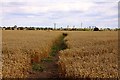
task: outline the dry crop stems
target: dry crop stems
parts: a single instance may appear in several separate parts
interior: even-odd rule
[[[46,57],[49,57],[50,50],[54,40],[56,40],[56,38],[62,33],[58,32],[53,31],[55,32],[38,31],[11,31],[7,30],[9,31],[3,31],[3,38],[2,36],[3,40],[2,44],[3,46],[3,62],[4,60],[3,65],[3,78],[24,78],[29,76],[29,72],[32,70],[31,65],[32,67],[31,62],[31,61],[36,62],[42,61],[40,60]]]
[[[118,33],[114,31],[98,32],[89,32],[85,31],[87,32],[68,32],[67,31],[68,35],[65,39],[67,40],[68,49],[59,52],[59,64],[60,64],[62,69],[61,73],[64,74],[65,77],[80,78],[88,78],[86,77],[93,78],[117,78],[118,76],[118,67],[117,62],[118,64],[117,58],[118,52],[118,45],[117,47],[118,41]]]

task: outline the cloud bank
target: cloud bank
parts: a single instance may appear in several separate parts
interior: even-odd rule
[[[53,27],[53,23],[57,23],[57,27],[65,27],[68,25],[72,26],[81,27],[81,23],[82,21],[83,25],[82,27],[97,26],[101,28],[102,27],[106,27],[113,28],[118,27],[118,1],[116,0],[99,0],[99,2],[96,2],[96,0],[75,0],[59,0],[61,1],[53,0],[12,0],[6,1],[8,0],[3,0],[1,1],[0,2],[1,6],[0,7],[0,15],[1,21],[0,25],[3,26],[14,26],[15,24],[19,26],[41,26],[46,27],[48,26]]]

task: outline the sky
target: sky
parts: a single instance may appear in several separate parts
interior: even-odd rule
[[[92,26],[96,26],[100,28],[117,28],[118,26],[118,0],[79,0],[0,0],[0,26],[9,26],[13,27],[14,25],[26,27],[54,27],[54,25],[52,24],[56,23],[58,28],[61,27],[66,27],[68,24],[71,28],[74,26],[77,28],[82,28]],[[82,22],[82,27],[81,25]]]

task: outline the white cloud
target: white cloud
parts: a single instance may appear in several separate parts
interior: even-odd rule
[[[83,22],[87,25],[85,26],[94,25],[113,25],[118,25],[115,23],[111,23],[109,22],[116,21],[117,21],[117,19],[116,15],[118,15],[117,8],[116,9],[118,3],[116,2],[119,0],[99,0],[96,4],[96,0],[60,0],[61,1],[55,0],[2,0],[1,2],[0,0],[0,5],[2,2],[2,10],[0,7],[0,11],[4,10],[3,11],[4,15],[1,15],[0,16],[1,17],[3,16],[3,24],[6,25],[22,24],[25,25],[50,25],[55,22],[56,22],[62,25],[62,24],[65,25],[69,24],[74,25],[80,25],[81,22]],[[19,18],[19,21],[15,21],[18,20]],[[99,3],[102,2],[104,3]]]
[[[21,9],[24,11],[22,12],[30,13],[34,13],[47,12],[45,13],[49,12],[48,13],[52,11],[74,11],[72,10],[76,11],[74,10],[84,11],[88,10],[88,9],[94,5],[95,4],[88,2],[90,3],[75,3],[77,2],[71,3],[44,3],[44,6],[43,3],[39,3],[39,6],[38,3],[34,2],[36,3],[30,3],[32,2],[28,3],[26,6],[22,6]]]

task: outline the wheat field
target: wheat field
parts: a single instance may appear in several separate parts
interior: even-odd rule
[[[60,76],[60,77],[71,78],[117,78],[118,76],[118,57],[117,59],[118,53],[118,32],[116,31],[95,31],[97,32],[91,31],[28,31],[30,30],[22,31],[15,30],[17,31],[6,30],[8,31],[2,31],[2,47],[3,63],[3,67],[2,72],[3,78],[25,78],[29,77],[29,73],[31,70],[31,60],[35,62],[39,62],[42,59],[50,56],[49,54],[51,50],[52,45],[53,45],[55,40],[57,40],[59,36],[63,33],[67,33],[68,34],[64,39],[65,42],[67,46],[67,49],[61,50],[57,53],[59,58],[58,63],[59,67],[58,68]]]
[[[3,78],[25,78],[29,76],[29,71],[31,71],[31,59],[35,61],[41,60],[41,59],[49,56],[49,53],[52,45],[54,41],[60,34],[60,32],[56,32],[40,31],[3,31],[2,34],[3,34],[2,37],[3,41],[2,39],[3,51],[2,50],[3,59],[3,70],[2,75],[3,73]]]
[[[59,63],[61,66],[60,68],[61,74],[65,74],[61,76],[63,76],[69,78],[103,78],[117,78],[118,76],[118,57],[117,59],[118,53],[118,32],[113,32],[108,31],[104,32],[68,32],[68,36],[65,38],[66,42],[67,46],[68,44],[68,49],[64,50],[59,52]]]

